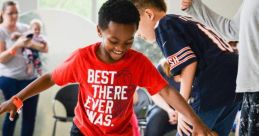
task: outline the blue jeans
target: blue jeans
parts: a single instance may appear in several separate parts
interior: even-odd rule
[[[219,136],[228,136],[232,127],[237,113],[241,106],[241,102],[237,102],[232,104],[216,108],[208,110],[204,110],[200,108],[199,99],[196,99],[199,97],[194,96],[194,101],[190,103],[190,104],[196,113],[207,126],[214,131],[218,133]]]
[[[37,95],[35,96],[30,98],[25,101],[24,100],[24,105],[22,109],[22,121],[21,136],[31,136],[33,135],[35,120],[37,106],[38,98],[40,96]],[[6,77],[1,76],[0,79],[0,88],[3,92],[5,100],[7,100],[9,99],[20,91],[24,88],[30,83],[34,80],[18,80]],[[10,121],[9,118],[9,113],[7,113],[5,117],[2,129],[3,135],[4,136],[13,136],[15,125],[19,115],[17,113],[14,121]]]

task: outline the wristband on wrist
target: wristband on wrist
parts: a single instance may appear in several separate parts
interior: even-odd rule
[[[23,101],[19,98],[17,96],[13,96],[11,99],[13,104],[15,105],[17,109],[17,113],[20,113],[21,111],[22,106],[23,108]]]
[[[9,50],[9,54],[10,54],[14,56],[16,55],[16,50],[12,49],[13,50]]]

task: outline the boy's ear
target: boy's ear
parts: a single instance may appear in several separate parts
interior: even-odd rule
[[[145,9],[144,14],[146,14],[147,17],[151,20],[153,20],[155,18],[155,14],[154,14],[153,10],[149,9]]]
[[[100,27],[97,25],[97,32],[99,37],[102,38],[102,35]]]

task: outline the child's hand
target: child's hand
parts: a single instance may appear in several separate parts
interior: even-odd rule
[[[193,125],[193,127],[192,136],[218,136],[217,133],[212,131],[200,121],[199,121]]]
[[[189,8],[192,4],[192,0],[181,0],[181,9],[184,10]]]
[[[12,122],[14,119],[15,115],[17,111],[17,109],[15,105],[13,104],[11,98],[10,100],[3,102],[0,106],[0,115],[5,112],[9,112],[10,114],[9,118]]]
[[[173,110],[175,109],[169,109],[171,110],[167,111],[169,118],[170,125],[171,124],[177,124],[178,115],[177,111]]]
[[[178,113],[178,121],[177,130],[180,136],[183,136],[184,133],[186,135],[189,136],[192,131],[191,124],[190,122],[186,120],[182,114]]]

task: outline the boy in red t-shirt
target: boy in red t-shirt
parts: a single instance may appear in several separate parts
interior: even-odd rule
[[[102,37],[102,41],[77,50],[62,64],[51,73],[45,74],[17,94],[11,99],[1,104],[0,109],[0,114],[4,112],[10,112],[10,118],[12,119],[17,111],[22,106],[22,102],[30,97],[39,93],[49,88],[55,84],[62,85],[78,82],[80,89],[78,96],[78,102],[75,111],[74,124],[71,130],[71,135],[104,136],[116,136],[120,135],[127,136],[133,136],[132,126],[130,122],[133,112],[133,96],[136,86],[145,87],[156,101],[158,99],[164,99],[168,102],[160,106],[167,106],[167,103],[187,117],[194,126],[193,135],[212,135],[210,131],[191,109],[182,97],[173,88],[169,87],[167,83],[160,75],[156,69],[146,57],[140,53],[131,49],[132,44],[134,39],[134,35],[138,27],[139,19],[139,14],[137,9],[131,2],[124,0],[108,0],[101,8],[99,12],[99,20],[97,30],[100,37]]]

